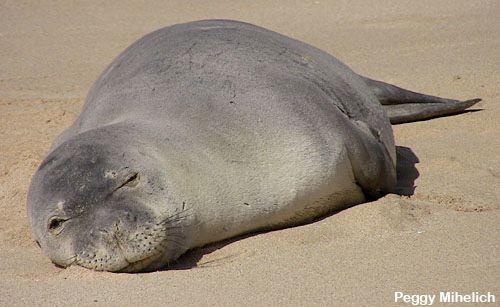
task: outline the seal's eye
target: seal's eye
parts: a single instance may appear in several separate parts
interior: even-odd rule
[[[135,172],[131,174],[130,174],[127,179],[123,185],[132,186],[136,186],[138,182],[139,178],[139,173]]]
[[[49,219],[48,225],[48,229],[51,233],[56,234],[60,233],[61,229],[62,230],[64,222],[67,220],[59,217],[53,217]]]
[[[125,186],[132,187],[136,186],[138,184],[139,178],[139,173],[135,172],[132,172],[134,173],[129,174],[124,182],[118,187],[114,190],[117,190]]]

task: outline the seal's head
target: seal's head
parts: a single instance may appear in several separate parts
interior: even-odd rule
[[[72,265],[79,265],[90,269],[112,271],[140,271],[157,269],[169,261],[176,258],[186,250],[185,226],[190,214],[183,207],[170,197],[164,173],[153,148],[148,148],[138,140],[123,140],[127,134],[119,129],[102,129],[83,133],[70,139],[53,150],[40,166],[33,178],[28,195],[28,214],[34,238],[43,250],[55,264],[65,267]]]

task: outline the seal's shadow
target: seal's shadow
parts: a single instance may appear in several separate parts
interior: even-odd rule
[[[414,181],[419,177],[419,173],[415,166],[415,164],[419,162],[418,158],[415,154],[410,148],[402,146],[396,146],[397,163],[396,167],[397,173],[397,182],[396,189],[395,193],[402,196],[410,196],[414,194],[415,188]]]
[[[415,166],[415,164],[419,162],[418,158],[410,148],[402,146],[396,146],[397,162],[397,183],[395,193],[402,196],[410,196],[414,194],[415,189],[414,180],[419,177],[419,173]],[[207,245],[203,247],[194,249],[189,251],[179,258],[176,262],[171,264],[163,270],[182,270],[200,267],[199,262],[204,255],[209,254],[223,247],[236,241],[256,235],[263,232],[255,232]],[[314,220],[313,222],[326,218],[335,214],[338,211]],[[221,259],[221,264],[224,263],[224,259]],[[213,265],[217,265],[216,261],[214,261]]]
[[[224,247],[225,246],[237,241],[250,237],[254,236],[265,231],[255,232],[243,235],[217,242],[201,247],[190,250],[184,254],[178,259],[173,263],[161,270],[184,270],[196,268],[212,267],[215,266],[222,265],[226,262],[227,258],[232,258],[232,256],[225,258],[217,259],[204,264],[200,265],[199,261],[203,258],[202,257]]]

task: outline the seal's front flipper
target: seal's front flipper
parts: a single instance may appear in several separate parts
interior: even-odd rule
[[[404,123],[432,118],[438,116],[451,115],[459,113],[470,107],[482,99],[475,99],[464,101],[452,100],[418,93],[407,90],[379,81],[373,80],[368,78],[364,78],[365,81],[375,95],[383,106],[392,124]]]

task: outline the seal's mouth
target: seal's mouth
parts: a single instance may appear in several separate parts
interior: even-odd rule
[[[157,269],[161,268],[161,264],[158,266],[152,264],[158,263],[157,259],[159,261],[162,257],[161,253],[156,255],[152,255],[141,260],[134,262],[130,263],[126,266],[114,272],[121,273],[146,272],[157,270]]]
[[[64,262],[63,266],[77,265],[93,270],[117,272],[146,272],[160,269],[168,265],[168,261],[173,260],[187,250],[186,236],[190,229],[184,225],[185,220],[190,214],[187,209],[165,218],[141,222],[139,227],[130,232],[118,221],[108,228],[95,230],[89,235],[93,240],[86,240],[87,244],[77,247],[74,258]]]
[[[82,252],[72,257],[63,263],[58,263],[64,267],[68,267],[72,265],[78,265],[92,270],[116,272],[140,272],[151,271],[159,268],[158,264],[167,251],[167,242],[165,241],[156,245],[153,250],[136,251],[136,254],[132,255],[127,255],[122,247],[118,247],[118,243],[112,248],[105,248],[95,249],[95,252]]]
[[[64,266],[77,265],[90,269],[101,271],[120,272],[137,272],[157,269],[152,264],[159,261],[168,252],[170,244],[164,235],[145,233],[141,232],[140,235],[131,235],[127,237],[127,243],[122,240],[118,239],[116,235],[110,233],[110,236],[103,236],[97,245],[88,246],[82,251],[77,253],[71,261],[66,261]]]

